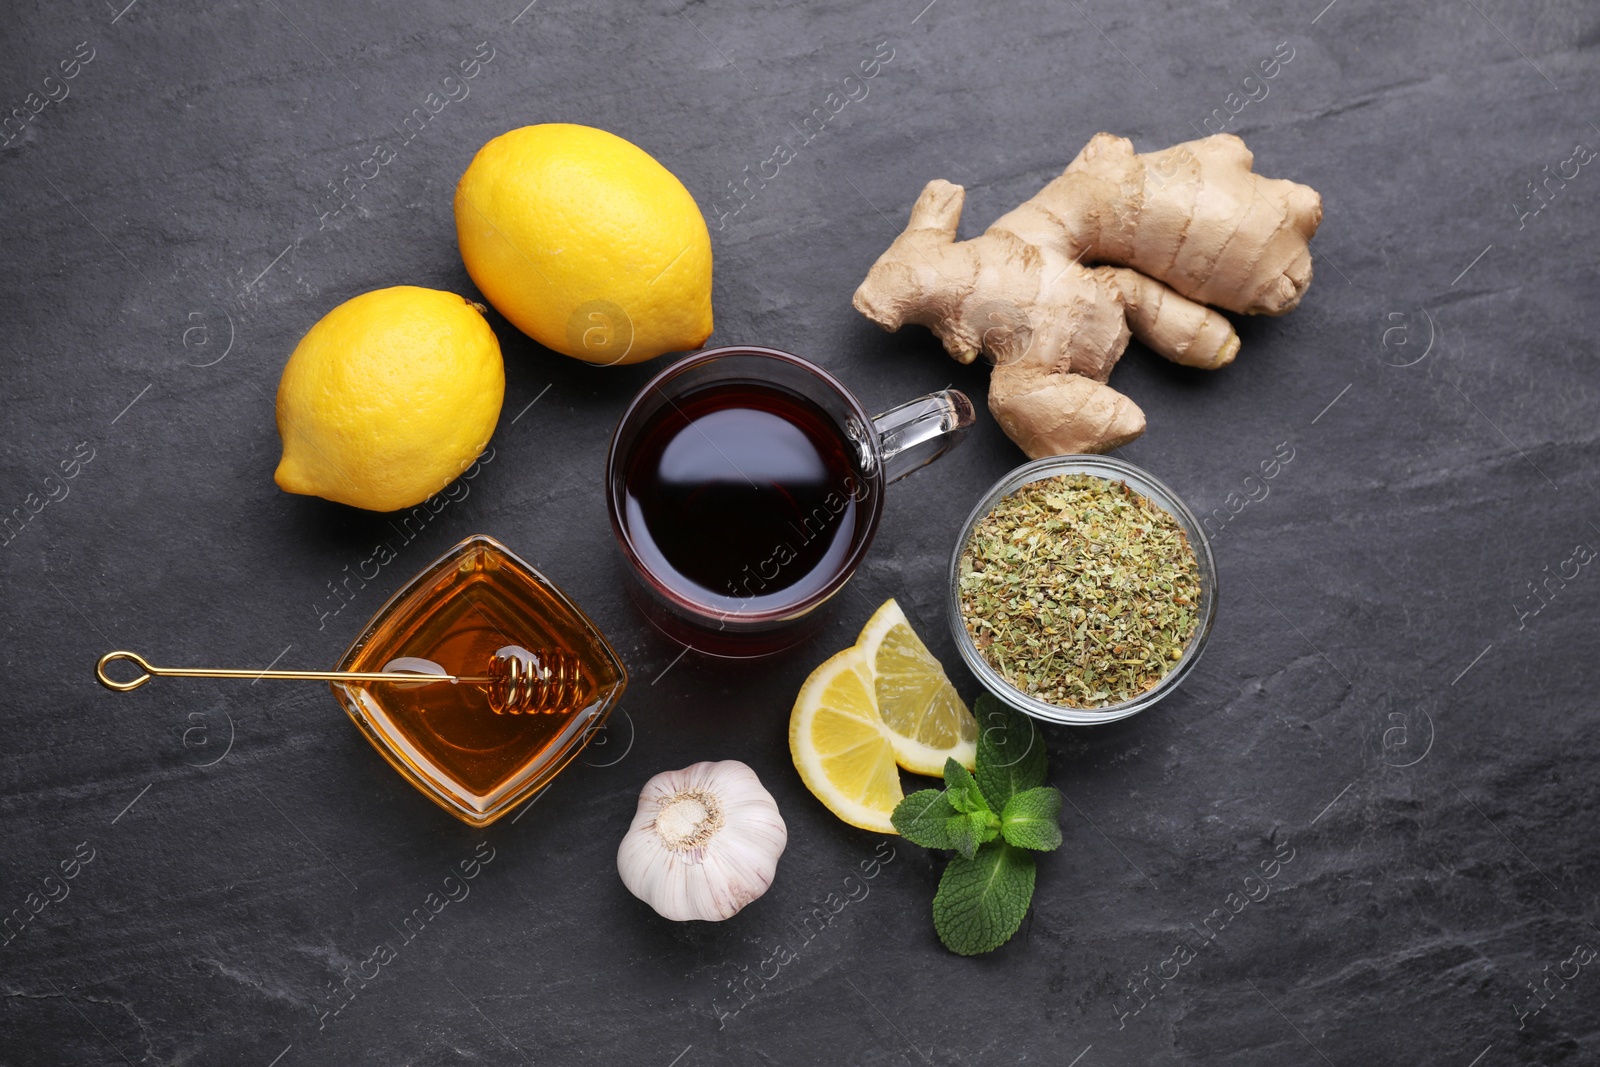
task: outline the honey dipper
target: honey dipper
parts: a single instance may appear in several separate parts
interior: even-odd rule
[[[323,680],[333,682],[382,682],[420,684],[444,682],[473,684],[485,689],[491,709],[495,714],[557,713],[571,709],[584,694],[577,658],[573,654],[560,650],[531,652],[518,646],[507,646],[494,653],[485,676],[460,676],[426,670],[389,670],[374,672],[330,671],[295,671],[157,667],[136,653],[124,650],[111,651],[98,660],[95,672],[100,684],[122,693],[139,688],[154,676],[247,679]],[[106,670],[111,664],[121,661],[132,663],[142,672],[135,678],[123,681],[112,678]]]

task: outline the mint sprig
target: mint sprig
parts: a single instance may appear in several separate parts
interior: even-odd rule
[[[1032,851],[1051,851],[1063,842],[1059,822],[1062,794],[1044,784],[1048,768],[1042,736],[1032,721],[985,695],[974,706],[980,726],[975,773],[970,773],[952,758],[945,765],[945,790],[921,790],[903,799],[891,817],[894,826],[907,840],[925,847],[955,851],[940,881],[933,903],[934,926],[946,947],[963,956],[992,951],[1014,936],[1031,904],[1036,872]]]

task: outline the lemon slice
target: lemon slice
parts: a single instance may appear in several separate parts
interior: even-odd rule
[[[974,768],[978,728],[975,720],[938,662],[914,632],[897,602],[890,598],[872,615],[856,643],[869,665],[874,681],[874,695],[880,719],[889,733],[898,765],[913,773],[941,776],[947,759],[954,758],[969,770]]]
[[[795,702],[790,725],[790,745],[793,761],[807,787],[833,813],[851,825],[883,833],[896,833],[889,818],[903,796],[897,769],[894,742],[876,711],[872,670],[860,648],[853,646],[829,658],[806,679]]]

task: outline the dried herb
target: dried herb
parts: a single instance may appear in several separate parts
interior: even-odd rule
[[[1171,515],[1120,481],[1069,473],[1027,484],[1000,501],[974,528],[960,560],[960,600],[964,625],[984,658],[1012,687],[1046,702],[1072,708],[1096,708],[1121,703],[1155,686],[1177,662],[1197,627],[1200,590],[1197,559],[1183,529]]]

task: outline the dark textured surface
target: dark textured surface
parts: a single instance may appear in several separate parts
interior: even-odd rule
[[[1597,947],[1595,565],[1538,602],[1526,587],[1600,539],[1595,426],[1599,172],[1588,164],[1536,213],[1529,185],[1596,143],[1599,15],[1585,3],[1269,4],[898,3],[491,4],[176,3],[12,5],[1,50],[3,107],[19,107],[80,41],[94,58],[0,155],[5,410],[0,509],[62,491],[0,550],[5,609],[0,910],[21,909],[80,844],[94,859],[0,953],[0,1062],[11,1064],[901,1063],[1576,1064],[1598,1061],[1600,960],[1558,979],[1579,944]],[[794,926],[880,846],[823,811],[796,779],[786,749],[787,712],[800,681],[888,596],[897,596],[946,664],[957,664],[940,609],[947,552],[967,506],[1020,456],[987,418],[958,454],[894,489],[874,551],[814,645],[758,669],[730,670],[655,637],[627,602],[599,491],[605,441],[621,406],[654,367],[595,370],[543,351],[496,318],[510,384],[492,462],[356,600],[318,627],[334,581],[391,534],[383,518],[276,491],[272,392],[292,344],[330,306],[367,289],[405,282],[472,293],[456,251],[449,196],[476,147],[509,127],[555,119],[601,126],[638,142],[681,176],[708,214],[883,40],[895,53],[876,80],[715,234],[717,342],[767,343],[817,358],[879,408],[950,381],[982,397],[984,373],[953,364],[921,330],[885,337],[849,308],[849,295],[929,177],[968,185],[967,234],[1033,193],[1102,128],[1152,150],[1185,138],[1281,40],[1295,48],[1267,95],[1232,119],[1265,173],[1311,183],[1327,204],[1310,295],[1290,318],[1246,323],[1238,364],[1211,376],[1131,352],[1113,380],[1149,413],[1149,434],[1122,451],[1209,513],[1287,441],[1295,457],[1216,537],[1223,602],[1209,652],[1179,695],[1111,728],[1049,731],[1068,844],[1041,861],[1034,911],[1014,943],[985,959],[957,959],[938,946],[928,914],[938,862],[901,842],[869,888],[808,942]],[[167,682],[124,697],[100,690],[89,669],[102,650],[130,646],[171,663],[328,665],[391,589],[464,535],[499,536],[560,582],[611,635],[634,675],[625,718],[522,819],[477,833],[452,821],[390,771],[318,686]],[[613,854],[647,776],[705,758],[742,758],[758,770],[788,817],[792,840],[770,895],[727,924],[671,926],[626,893]],[[1155,972],[1275,849],[1293,859],[1142,1011],[1127,984]],[[403,147],[393,128],[485,40],[496,52],[470,89]],[[484,840],[495,858],[414,942],[395,929]],[[340,214],[327,185],[383,141],[399,154]],[[328,994],[387,941],[401,949],[336,1017]],[[90,459],[70,481],[46,480],[81,442]],[[774,978],[766,960],[781,942],[797,954]]]

